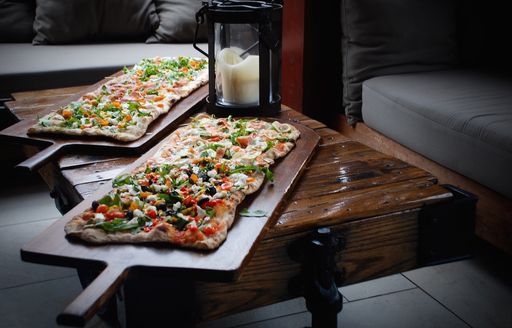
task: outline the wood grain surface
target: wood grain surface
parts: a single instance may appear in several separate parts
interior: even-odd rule
[[[273,183],[265,182],[258,192],[247,197],[238,208],[247,208],[251,210],[261,210],[268,214],[263,217],[237,217],[229,232],[226,241],[215,251],[196,251],[159,244],[149,245],[139,245],[121,244],[97,246],[66,238],[64,231],[65,224],[91,206],[91,202],[100,198],[112,189],[109,183],[105,183],[88,198],[79,204],[55,223],[22,248],[21,255],[23,260],[39,263],[60,265],[74,267],[83,262],[100,262],[106,264],[106,269],[59,317],[59,322],[72,324],[86,322],[115,292],[130,269],[136,267],[148,267],[174,272],[184,273],[199,280],[232,281],[236,279],[249,260],[266,227],[277,220],[287,195],[293,188],[321,139],[314,131],[300,124],[283,119],[279,121],[292,123],[300,132],[301,137],[296,141],[296,145],[287,156],[272,167],[275,177]],[[163,141],[133,163],[121,158],[124,169],[116,170],[111,174],[110,179],[124,172],[130,172],[146,162],[167,140]],[[96,180],[102,180],[102,176],[112,171],[105,171],[105,163],[93,164]],[[88,177],[79,173],[83,168],[74,169],[74,177],[80,182]]]
[[[437,184],[437,179],[429,173],[357,142],[353,141],[320,123],[283,105],[279,118],[295,121],[315,130],[321,138],[319,149],[309,163],[287,202],[282,202],[283,210],[275,225],[268,228],[251,259],[236,282],[197,282],[197,297],[202,305],[198,309],[198,314],[203,320],[210,319],[294,297],[296,294],[288,289],[289,279],[299,273],[300,265],[289,258],[286,247],[292,242],[310,233],[315,227],[330,226],[333,230],[342,232],[347,237],[347,247],[338,257],[338,268],[345,268],[347,284],[415,268],[418,264],[418,213],[424,205],[449,200],[452,194]],[[121,169],[136,157],[113,157],[82,154],[68,154],[60,157],[51,167],[45,166],[44,179],[54,189],[58,178],[72,186],[63,197],[67,202],[77,204],[76,200],[89,196],[103,185],[111,183],[106,173]],[[28,108],[19,105],[21,100],[28,106],[30,99],[38,100],[38,93],[15,95],[17,101],[8,104],[9,108],[14,107],[18,113],[30,116]],[[58,98],[58,91],[43,95],[49,103]],[[43,110],[44,106],[34,110]],[[155,299],[159,297],[155,291]]]
[[[55,134],[27,134],[28,129],[38,122],[38,118],[45,115],[79,99],[82,95],[95,90],[113,78],[121,74],[121,71],[93,85],[82,88],[66,88],[61,94],[50,91],[42,91],[36,100],[18,100],[11,109],[21,120],[17,123],[5,129],[0,132],[0,139],[8,142],[33,145],[43,149],[17,166],[21,168],[33,171],[62,153],[73,153],[77,151],[86,151],[91,154],[141,154],[159,141],[181,122],[187,118],[203,104],[208,92],[207,85],[201,87],[173,105],[168,113],[161,115],[150,124],[146,133],[139,139],[128,142],[118,141],[110,138],[87,136],[70,136]],[[31,92],[20,95],[30,97]],[[31,111],[31,115],[24,115],[27,111]],[[17,98],[21,98],[18,93]],[[32,114],[37,111],[37,115]]]

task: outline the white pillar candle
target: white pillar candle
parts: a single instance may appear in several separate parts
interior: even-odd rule
[[[220,78],[222,93],[223,98],[225,102],[236,104],[248,104],[257,103],[259,99],[259,56],[254,55],[250,55],[243,59],[239,56],[241,50],[237,48],[224,48],[219,53],[216,60],[218,79]]]

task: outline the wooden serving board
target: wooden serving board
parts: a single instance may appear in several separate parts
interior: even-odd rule
[[[100,153],[115,154],[141,154],[160,140],[193,112],[202,106],[208,93],[208,85],[204,85],[173,105],[168,113],[160,116],[150,125],[145,135],[135,141],[123,142],[103,137],[81,136],[66,136],[54,134],[26,134],[29,128],[37,123],[37,118],[23,120],[5,129],[0,132],[0,140],[11,142],[36,146],[44,149],[17,166],[23,169],[33,171],[63,152],[78,151],[87,151],[96,154]],[[59,109],[59,108],[79,99],[82,95],[95,90],[113,78],[119,76],[121,71],[77,93],[48,108],[41,116]]]
[[[106,265],[105,269],[65,310],[58,318],[58,322],[63,324],[80,325],[85,323],[116,291],[126,277],[130,269],[135,267],[167,272],[184,273],[196,280],[229,282],[236,280],[251,257],[257,243],[264,233],[277,219],[286,202],[287,198],[318,145],[321,138],[313,130],[301,124],[279,118],[279,121],[292,124],[299,129],[301,135],[292,151],[283,159],[279,160],[272,168],[275,179],[273,183],[265,182],[257,193],[248,196],[237,209],[262,210],[269,215],[265,217],[241,217],[237,214],[235,222],[229,231],[227,239],[216,251],[194,251],[160,244],[138,245],[125,244],[96,246],[65,238],[64,226],[74,216],[90,207],[92,200],[99,199],[112,188],[109,184],[102,187],[90,197],[82,202],[31,241],[21,249],[21,256],[24,261],[63,266],[77,267],[85,262],[100,262]],[[155,153],[166,140],[164,140],[130,166],[125,172],[130,172],[136,167],[143,164],[149,157]]]

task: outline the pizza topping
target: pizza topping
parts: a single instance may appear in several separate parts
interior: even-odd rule
[[[172,58],[160,58],[156,57],[142,60],[131,69],[124,69],[123,74],[111,80],[97,89],[84,95],[79,99],[61,108],[58,112],[50,113],[38,122],[34,129],[38,132],[45,132],[39,128],[59,127],[64,134],[66,130],[86,130],[87,134],[97,135],[104,131],[103,135],[110,135],[117,132],[133,131],[147,125],[160,114],[168,111],[171,105],[194,89],[206,82],[207,60],[184,57]],[[188,83],[196,78],[201,74],[200,78],[194,86]],[[185,89],[176,92],[176,87]]]
[[[82,217],[88,222],[84,227],[88,229],[101,229],[107,233],[128,232],[134,234],[142,234],[151,233],[156,228],[174,236],[171,242],[182,244],[203,240],[227,228],[220,218],[239,196],[257,187],[263,176],[272,181],[273,175],[269,167],[274,157],[267,158],[265,154],[268,150],[287,146],[284,138],[298,138],[290,135],[292,131],[284,124],[279,125],[254,119],[216,118],[201,114],[194,118],[188,127],[179,129],[170,136],[169,143],[164,145],[145,165],[137,168],[131,173],[118,176],[112,182],[112,191],[92,204],[91,218]],[[148,75],[142,70],[135,76],[142,77],[147,76],[149,82],[155,82],[155,74]],[[265,216],[261,213],[249,213],[244,212],[240,215]],[[151,90],[152,97],[149,101],[154,101],[159,96]],[[110,106],[118,109],[118,104],[113,101]],[[104,92],[114,92],[112,88],[106,88]]]

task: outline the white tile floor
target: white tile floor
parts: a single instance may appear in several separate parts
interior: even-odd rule
[[[505,258],[487,250],[476,253],[475,258],[415,270],[341,288],[346,301],[343,310],[338,318],[339,327],[512,327],[512,281],[511,257]],[[6,191],[3,187],[0,195],[0,327],[56,327],[55,316],[80,292],[81,288],[75,270],[22,262],[19,256],[20,247],[52,223],[59,214],[44,184],[38,179]],[[309,325],[311,319],[302,297],[284,302],[233,315],[219,320],[200,324],[199,328],[230,327],[304,327]],[[94,318],[86,327],[107,327],[98,318]]]

